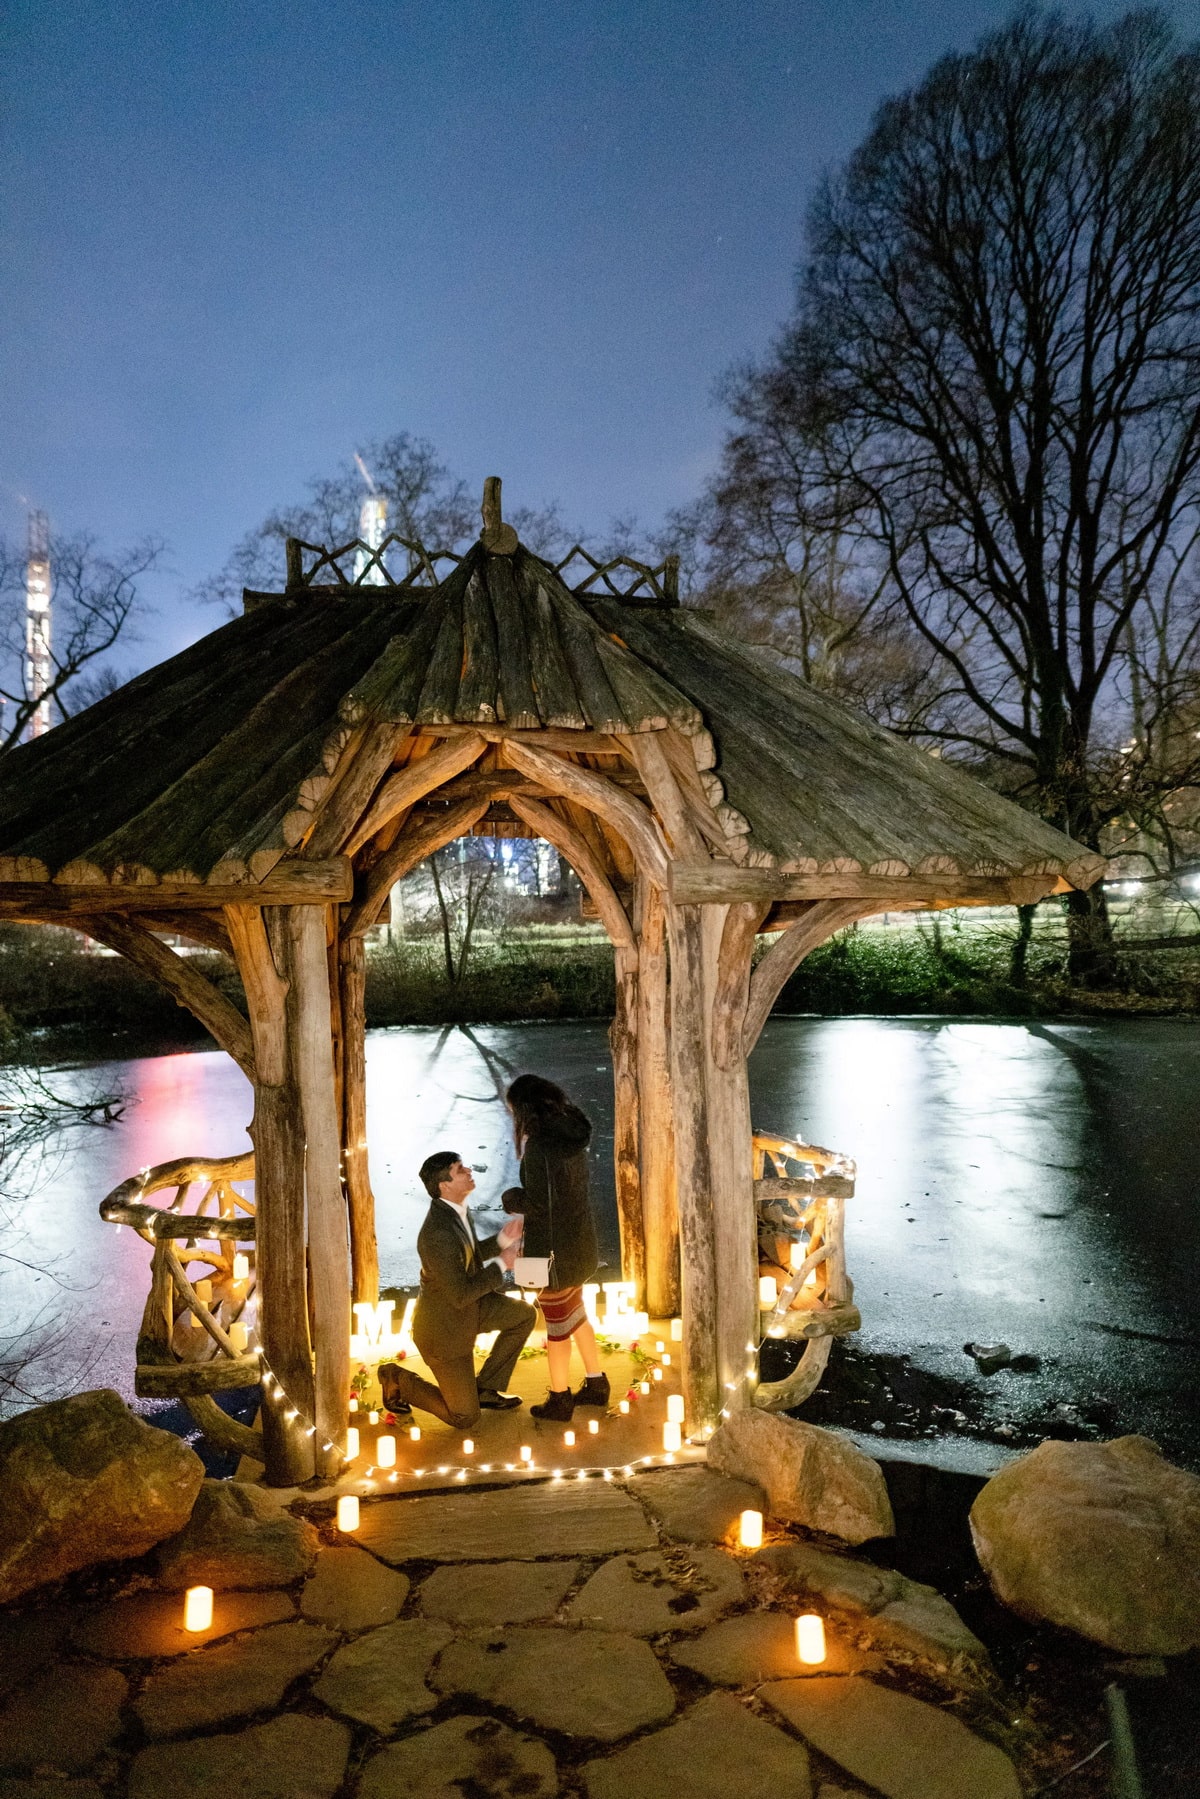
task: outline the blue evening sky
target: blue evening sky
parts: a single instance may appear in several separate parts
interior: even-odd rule
[[[404,429],[427,438],[474,489],[499,472],[510,505],[559,502],[566,518],[598,533],[614,515],[635,513],[649,525],[693,495],[715,464],[724,425],[711,385],[732,361],[762,351],[788,310],[806,200],[820,170],[853,150],[881,97],[917,79],[932,59],[1004,20],[1010,7],[990,0],[425,0],[241,0],[8,0],[4,33],[2,215],[6,328],[0,340],[0,527],[23,534],[26,503],[45,507],[58,529],[90,528],[114,545],[153,530],[172,546],[143,642],[121,659],[127,667],[159,659],[218,622],[186,597],[243,533],[366,440]],[[1200,0],[1180,0],[1170,10],[1184,32],[1200,26]]]

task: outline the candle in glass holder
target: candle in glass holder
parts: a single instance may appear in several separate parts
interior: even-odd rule
[[[663,1424],[663,1446],[665,1451],[672,1452],[680,1450],[682,1445],[681,1425],[676,1422],[669,1420]]]
[[[385,1434],[378,1437],[376,1445],[376,1452],[377,1464],[381,1467],[393,1467],[396,1462],[396,1438],[391,1435]]]
[[[747,1509],[740,1514],[739,1527],[739,1540],[742,1547],[756,1549],[761,1547],[763,1535],[763,1515],[759,1510]]]
[[[357,1458],[360,1452],[360,1441],[359,1430],[355,1427],[348,1427],[346,1434],[346,1454],[345,1459],[351,1461]]]
[[[250,1271],[249,1258],[244,1252],[235,1252],[233,1260],[232,1278],[236,1282],[243,1282],[249,1279]]]
[[[569,1448],[575,1446],[576,1437],[573,1429],[568,1429],[564,1431],[563,1441],[565,1446]]]
[[[809,1665],[821,1665],[826,1659],[825,1633],[823,1619],[817,1614],[807,1614],[796,1617],[795,1626],[797,1654],[800,1662]]]
[[[248,1347],[248,1327],[243,1323],[236,1321],[229,1326],[229,1337],[234,1349],[240,1352],[245,1352]]]
[[[525,1463],[530,1463],[532,1456],[532,1450],[530,1446],[526,1445],[521,1445],[519,1451],[519,1459]]]
[[[683,1337],[683,1321],[681,1317],[674,1317],[671,1319],[670,1332],[672,1341],[682,1341]]]
[[[630,1411],[630,1403],[628,1399],[621,1399],[618,1404],[618,1410],[621,1415],[628,1415]]]
[[[778,1288],[776,1278],[770,1275],[764,1275],[759,1278],[759,1307],[763,1310],[773,1309],[777,1303],[778,1297]]]
[[[589,1434],[595,1435],[599,1435],[599,1421],[595,1419],[590,1419],[588,1425]]]
[[[669,1421],[682,1425],[685,1419],[685,1405],[683,1396],[679,1394],[670,1394],[667,1398],[667,1417]]]
[[[359,1498],[352,1494],[343,1494],[338,1497],[336,1517],[337,1527],[341,1532],[351,1532],[359,1529],[360,1517],[360,1509]]]
[[[357,1412],[359,1408],[359,1403],[357,1397],[352,1395],[349,1401],[349,1411],[352,1415]]]
[[[213,1589],[207,1586],[197,1586],[188,1589],[185,1596],[184,1628],[191,1632],[201,1632],[210,1628],[213,1620]]]
[[[462,1442],[462,1452],[468,1456],[474,1452],[475,1445],[473,1440],[469,1438],[464,1438]]]

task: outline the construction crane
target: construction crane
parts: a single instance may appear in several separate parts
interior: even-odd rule
[[[355,551],[355,581],[368,585],[385,585],[384,573],[377,563],[369,565],[371,552],[378,550],[386,534],[387,518],[387,499],[381,495],[361,456],[357,452],[354,459],[369,490],[361,505],[359,520],[359,537],[368,548]]]
[[[26,582],[26,653],[25,682],[28,699],[32,704],[28,728],[29,739],[37,738],[50,728],[49,690],[52,683],[51,652],[51,573],[48,520],[45,512],[37,510],[29,512]]]

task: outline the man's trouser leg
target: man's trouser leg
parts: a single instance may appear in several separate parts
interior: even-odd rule
[[[392,1365],[383,1398],[386,1406],[390,1394],[460,1430],[466,1430],[478,1423],[480,1412],[473,1357],[440,1358],[422,1355],[436,1381],[436,1386],[410,1370]]]
[[[517,1360],[536,1321],[536,1309],[523,1301],[497,1293],[485,1295],[480,1305],[479,1321],[481,1332],[495,1330],[499,1333],[493,1346],[479,1372],[477,1382],[479,1390],[503,1391],[507,1388]]]

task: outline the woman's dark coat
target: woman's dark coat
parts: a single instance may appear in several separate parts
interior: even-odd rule
[[[594,1278],[599,1262],[596,1234],[590,1206],[587,1146],[591,1136],[591,1124],[579,1109],[571,1105],[564,1113],[550,1117],[527,1138],[520,1166],[521,1185],[504,1191],[502,1202],[507,1211],[525,1215],[523,1255],[534,1257],[555,1255],[550,1282],[555,1291],[583,1284]]]

